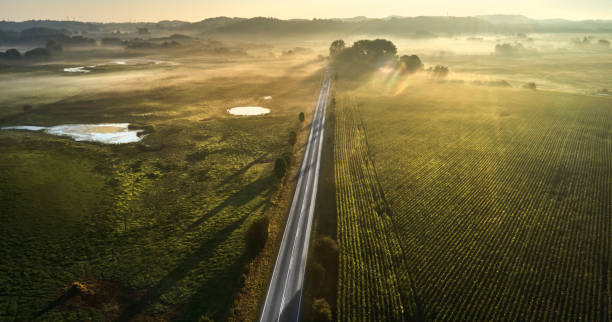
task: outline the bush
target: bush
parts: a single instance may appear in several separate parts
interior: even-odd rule
[[[289,137],[288,141],[289,145],[294,146],[296,144],[297,140],[297,135],[295,131],[292,131],[289,133]]]
[[[523,88],[528,89],[536,90],[537,88],[536,82],[535,84],[534,82],[530,82],[525,84],[524,83]]]
[[[285,175],[287,171],[287,164],[284,158],[277,158],[275,162],[274,171],[276,176],[280,179],[285,176]]]
[[[305,118],[304,112],[300,112],[298,117],[300,122],[304,122]]]
[[[294,155],[290,152],[284,152],[282,156],[285,161],[285,162],[287,166],[288,167],[292,165],[294,160]]]
[[[47,40],[45,48],[51,53],[60,53],[63,51],[63,47],[58,41],[54,40]]]
[[[16,49],[9,49],[2,55],[0,55],[0,59],[1,58],[9,60],[17,60],[22,58],[22,56],[20,52]]]
[[[313,321],[318,322],[327,322],[332,321],[332,313],[331,308],[327,301],[324,299],[315,299],[313,303]]]
[[[264,216],[252,222],[248,229],[246,233],[246,247],[249,255],[254,256],[258,254],[265,245],[268,237],[268,231],[269,221],[268,217]]]
[[[102,45],[107,46],[121,46],[124,44],[123,41],[119,38],[115,37],[112,37],[108,38],[102,38],[101,43]]]
[[[316,262],[312,262],[309,264],[308,273],[309,274],[308,278],[311,282],[313,287],[312,288],[313,296],[318,296],[323,295],[321,291],[325,289],[327,285],[325,284],[326,276],[326,271],[324,267],[320,263]]]
[[[314,244],[314,255],[317,262],[321,263],[321,265],[331,272],[338,272],[338,255],[339,249],[337,244],[335,240],[328,236],[324,236],[316,240]]]
[[[49,50],[45,48],[36,48],[26,52],[23,56],[28,59],[39,60],[44,60],[49,59],[51,55],[50,54]]]
[[[505,44],[497,44],[495,47],[495,54],[505,56],[512,56],[521,54],[525,52],[526,51],[525,47],[520,43],[517,43],[513,45],[508,43],[503,43]]]
[[[32,109],[32,105],[24,105],[23,107],[23,111],[26,112],[30,111]]]
[[[449,71],[448,67],[440,65],[436,65],[434,68],[430,67],[428,70],[432,77],[437,78],[444,78],[448,75]]]
[[[209,153],[207,149],[201,149],[201,150],[188,154],[185,158],[186,161],[191,162],[203,161],[208,155]]]

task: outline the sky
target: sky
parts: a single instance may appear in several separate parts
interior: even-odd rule
[[[375,17],[385,17],[393,15],[406,16],[430,15],[435,16],[470,16],[482,14],[521,14],[535,19],[560,18],[575,20],[594,19],[612,19],[612,0],[421,0],[242,0],[0,0],[0,20],[20,21],[34,19],[73,20],[103,22],[123,22],[173,20],[198,21],[215,16],[250,17],[261,16],[283,18],[343,18],[359,16]]]

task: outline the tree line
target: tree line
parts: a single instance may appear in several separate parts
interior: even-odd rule
[[[355,41],[349,48],[343,40],[336,40],[331,43],[329,50],[329,55],[332,65],[339,73],[344,74],[356,75],[374,71],[378,68],[387,65],[391,65],[398,69],[401,73],[410,74],[425,71],[431,74],[433,77],[440,78],[446,77],[449,71],[448,67],[439,65],[425,69],[425,65],[417,55],[405,55],[399,56],[397,53],[397,47],[390,40],[382,39],[366,40]]]

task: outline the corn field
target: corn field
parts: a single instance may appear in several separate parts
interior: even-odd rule
[[[335,148],[339,238],[341,253],[338,313],[340,320],[398,320],[402,315],[401,296],[412,290],[429,318],[439,320],[528,320],[533,321],[576,320],[609,321],[612,317],[612,275],[610,266],[612,230],[612,105],[609,100],[587,101],[579,97],[552,98],[541,94],[541,106],[531,97],[523,103],[520,97],[508,97],[506,106],[495,95],[495,103],[449,105],[449,97],[440,97],[440,104],[418,104],[419,98],[358,97],[340,99],[338,103]]]

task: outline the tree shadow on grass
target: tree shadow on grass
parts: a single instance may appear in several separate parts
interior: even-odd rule
[[[230,225],[217,232],[213,237],[203,242],[197,250],[183,260],[176,268],[171,271],[154,286],[149,289],[139,300],[127,308],[118,319],[118,321],[128,321],[133,319],[166,292],[179,281],[184,278],[194,269],[198,266],[201,261],[209,259],[213,254],[216,248],[228,238],[237,229],[244,223],[252,212],[247,212],[242,217]],[[243,205],[262,194],[263,200],[251,209],[255,211],[263,206],[265,211],[269,205],[269,199],[273,192],[272,185],[274,177],[268,176],[256,180],[228,198],[219,205],[192,224],[193,228],[219,212],[228,205],[238,206]],[[229,274],[235,274],[238,269],[244,266],[248,259],[245,254],[239,259],[226,271]],[[214,277],[213,280],[227,283],[227,279]],[[210,298],[216,297],[218,292],[212,292]],[[240,276],[236,275],[235,280],[240,282]],[[220,288],[227,287],[226,285],[219,285]],[[209,291],[212,288],[206,287]]]
[[[186,231],[191,231],[211,217],[218,213],[227,206],[240,206],[247,203],[263,192],[266,197],[271,193],[274,185],[275,178],[269,174],[268,176],[262,177],[254,181],[247,185],[242,189],[232,195],[202,216],[186,228]]]
[[[249,216],[249,212],[234,223],[219,231],[211,238],[203,242],[197,250],[187,257],[175,268],[159,281],[156,285],[152,287],[136,302],[128,307],[121,315],[117,321],[128,321],[133,319],[147,308],[151,304],[178,282],[184,278],[204,260],[209,259],[213,254],[216,248],[228,238],[234,230],[238,229],[246,220]]]
[[[218,189],[222,187],[246,172],[253,166],[258,163],[262,163],[268,155],[268,153],[265,153],[259,157],[231,175],[229,176],[215,187],[215,189]]]
[[[242,256],[235,261],[230,267],[226,269],[222,275],[209,279],[203,284],[199,288],[191,297],[187,302],[182,313],[176,320],[179,321],[199,321],[202,316],[207,316],[216,320],[223,321],[227,320],[230,310],[234,303],[235,295],[243,288],[242,278],[239,274],[253,257],[246,251]],[[261,212],[265,213],[270,206],[269,200],[265,199],[253,208],[258,209],[262,208]]]

